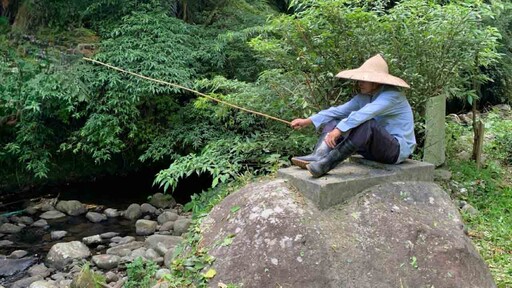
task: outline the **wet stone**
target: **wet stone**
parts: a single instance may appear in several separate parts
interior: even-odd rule
[[[12,252],[9,256],[9,258],[14,259],[19,259],[24,257],[28,255],[28,252],[24,250],[16,250]]]
[[[148,203],[144,203],[141,205],[141,209],[142,213],[147,213],[154,214],[156,212],[157,208],[156,208],[152,205]]]
[[[40,215],[40,218],[47,220],[63,218],[63,217],[67,217],[65,216],[67,215],[59,211],[55,210],[51,210],[51,211],[44,212],[44,213]]]
[[[20,232],[22,229],[22,227],[9,223],[5,223],[0,226],[0,233],[9,234],[14,234]]]
[[[58,240],[63,238],[69,233],[66,231],[53,231],[49,234],[51,235],[51,239],[54,240]]]
[[[0,240],[0,247],[12,246],[13,244],[13,242],[8,240]]]
[[[119,211],[116,209],[110,208],[106,208],[108,209],[105,209],[104,213],[107,217],[112,218],[119,217],[120,215]]]
[[[59,201],[55,207],[58,210],[67,214],[71,216],[77,216],[86,213],[87,210],[85,206],[80,202],[76,200],[71,200],[67,201]]]
[[[92,236],[84,237],[82,240],[83,243],[87,245],[90,245],[99,244],[103,242],[103,239],[99,236],[101,235],[94,235]]]
[[[131,204],[127,209],[124,214],[124,217],[127,219],[132,220],[139,219],[142,215],[142,213],[141,208],[139,204]]]
[[[37,259],[33,257],[25,257],[27,258],[15,259],[4,258],[6,259],[0,259],[0,277],[11,276],[23,271],[27,269],[35,263]]]
[[[100,234],[100,237],[103,239],[110,239],[119,235],[119,233],[115,232],[108,232]]]
[[[88,220],[94,223],[99,223],[99,222],[107,220],[107,216],[96,212],[87,212],[86,217]]]
[[[31,217],[25,216],[17,217],[19,216],[14,216],[10,218],[11,222],[19,224],[30,225],[34,223],[34,221]]]
[[[35,221],[32,225],[32,226],[37,227],[42,227],[40,228],[47,226],[48,226],[48,224],[46,220],[42,219]]]

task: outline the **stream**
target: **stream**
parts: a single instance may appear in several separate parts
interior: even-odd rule
[[[152,185],[155,174],[154,170],[120,177],[109,176],[92,182],[68,183],[61,185],[51,185],[40,187],[14,195],[1,194],[0,213],[0,224],[10,222],[24,227],[17,233],[0,233],[0,286],[10,287],[13,282],[28,277],[25,266],[18,271],[12,267],[16,273],[6,272],[6,265],[12,266],[19,263],[11,260],[13,254],[20,250],[25,251],[27,255],[20,258],[33,262],[42,263],[52,246],[62,242],[81,241],[86,237],[93,235],[99,235],[109,232],[113,232],[122,237],[132,236],[135,241],[144,241],[145,236],[137,235],[135,227],[136,219],[127,219],[123,217],[104,217],[107,219],[94,224],[83,214],[75,216],[68,216],[55,219],[46,219],[47,225],[36,227],[31,222],[37,221],[44,210],[31,215],[24,210],[31,203],[38,202],[40,198],[62,200],[77,200],[86,206],[89,212],[96,212],[100,214],[108,208],[124,211],[133,203],[139,204],[148,203],[148,197],[161,191]],[[177,189],[172,194],[177,204],[176,211],[180,211],[182,206],[190,200],[191,195],[207,189],[211,184],[211,177],[194,175],[179,182]],[[96,254],[104,253],[110,246],[101,244],[89,246]],[[51,231],[66,231],[67,233],[64,237],[52,240]],[[144,213],[140,218],[156,221],[158,214],[150,213]],[[20,261],[19,265],[29,265]]]

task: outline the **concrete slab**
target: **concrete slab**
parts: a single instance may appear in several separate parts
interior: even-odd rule
[[[325,209],[343,202],[366,189],[375,185],[388,182],[405,181],[433,181],[434,164],[412,160],[408,160],[398,165],[389,165],[367,160],[359,156],[353,156],[347,161],[340,164],[326,175],[316,179],[312,177],[308,171],[295,166],[278,170],[278,175],[283,178],[287,179],[299,191],[306,197],[310,199],[321,209]]]

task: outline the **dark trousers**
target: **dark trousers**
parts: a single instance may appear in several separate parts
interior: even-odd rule
[[[398,140],[392,136],[373,119],[371,119],[352,129],[347,137],[358,149],[357,153],[361,154],[366,159],[388,164],[395,164],[398,158],[400,151],[400,146]],[[332,131],[340,121],[334,120],[329,122],[324,126],[323,131],[324,133]]]

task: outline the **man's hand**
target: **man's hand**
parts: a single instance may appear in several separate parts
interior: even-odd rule
[[[295,120],[291,121],[291,124],[290,124],[293,129],[300,129],[304,127],[309,126],[311,123],[312,125],[312,120],[308,118],[304,119],[303,118],[293,119]]]
[[[329,147],[333,148],[335,147],[338,140],[342,135],[342,132],[338,129],[336,128],[327,134],[324,140]]]

